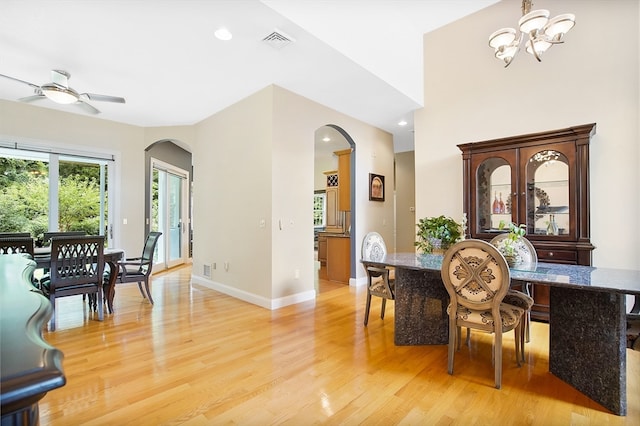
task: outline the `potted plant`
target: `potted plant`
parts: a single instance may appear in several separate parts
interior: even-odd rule
[[[418,241],[415,242],[415,246],[421,251],[425,253],[431,253],[435,250],[439,250],[443,251],[447,249],[456,242],[462,239],[462,225],[451,218],[443,215],[436,217],[429,217],[420,219],[417,225],[418,231],[417,230]]]
[[[522,260],[519,259],[520,253],[517,245],[520,239],[526,235],[526,225],[524,224],[517,225],[512,222],[506,222],[502,220],[499,224],[498,228],[502,230],[508,227],[509,231],[506,237],[501,239],[496,243],[496,247],[504,256],[510,266],[516,265]]]

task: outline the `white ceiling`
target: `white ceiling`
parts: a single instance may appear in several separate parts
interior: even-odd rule
[[[423,106],[422,79],[422,35],[427,32],[497,2],[493,0],[141,0],[130,1],[120,0],[0,0],[0,73],[39,85],[51,82],[50,69],[62,69],[71,73],[70,86],[77,91],[125,97],[126,104],[92,102],[101,112],[99,118],[146,127],[194,124],[269,85],[274,84],[394,134],[395,151],[411,150],[413,146],[413,111]],[[0,99],[13,100],[33,94],[32,87],[0,77]],[[261,40],[277,29],[296,41],[277,50]],[[59,105],[45,99],[33,103],[39,106],[87,114],[75,105]],[[233,33],[232,41],[218,41],[212,33],[222,25]],[[403,128],[396,124],[403,118],[410,123]]]

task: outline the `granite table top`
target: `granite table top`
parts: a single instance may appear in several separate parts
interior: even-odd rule
[[[512,267],[510,271],[512,280],[546,284],[551,286],[573,288],[581,288],[585,290],[640,295],[640,270],[633,270],[550,263],[538,262],[534,270],[520,270]],[[377,260],[362,259],[368,263],[417,270],[440,271],[443,255],[437,254],[391,253]]]

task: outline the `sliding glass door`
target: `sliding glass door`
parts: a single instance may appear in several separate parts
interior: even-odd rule
[[[152,217],[151,230],[156,230],[163,233],[158,245],[157,255],[155,260],[158,269],[170,268],[186,262],[188,255],[189,228],[188,221],[188,172],[152,158],[152,182],[151,207]]]
[[[30,232],[37,242],[46,231],[84,231],[92,235],[106,235],[110,246],[114,245],[108,213],[108,178],[113,175],[113,161],[93,158],[47,152],[0,148],[0,191],[2,195],[0,202],[0,232]]]

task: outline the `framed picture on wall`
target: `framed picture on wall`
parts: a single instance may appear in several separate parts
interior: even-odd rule
[[[384,177],[385,176],[371,173],[369,175],[369,201],[384,201],[385,199]]]

